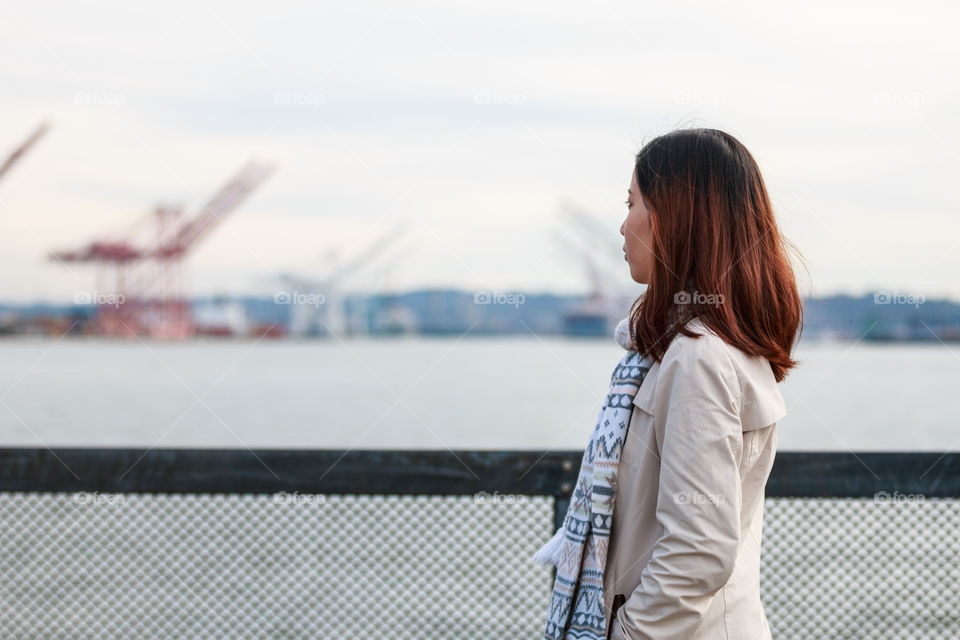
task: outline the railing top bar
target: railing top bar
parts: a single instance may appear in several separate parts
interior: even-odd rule
[[[37,492],[70,491],[189,493],[258,493],[291,492],[341,494],[386,494],[467,495],[482,492],[508,494],[568,496],[577,476],[583,451],[497,450],[394,450],[274,449],[0,448],[0,492],[29,491]],[[767,497],[875,497],[881,493],[919,494],[928,497],[960,497],[960,452],[888,452],[782,451],[778,452],[766,493]]]
[[[362,450],[306,449],[251,449],[7,448],[0,449],[0,491],[79,491],[201,493],[273,493],[278,491],[341,494],[470,494],[494,491],[533,495],[554,495],[563,481],[563,461],[570,456],[536,451]],[[579,458],[570,466],[579,466]]]

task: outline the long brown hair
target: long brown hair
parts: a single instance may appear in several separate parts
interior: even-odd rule
[[[777,382],[782,381],[790,369],[800,363],[789,357],[803,325],[803,305],[792,268],[784,249],[787,242],[779,232],[765,184],[754,158],[736,138],[718,129],[679,129],[650,140],[636,155],[635,171],[640,193],[651,212],[653,266],[647,290],[634,303],[630,312],[631,334],[642,353],[650,353],[659,361],[677,332],[687,336],[700,335],[682,326],[695,316],[724,340],[752,356],[759,355],[769,359]]]

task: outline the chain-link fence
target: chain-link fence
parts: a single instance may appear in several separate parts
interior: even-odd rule
[[[247,460],[238,452],[194,451],[171,452],[2,450],[0,456],[0,632],[1,638],[293,638],[530,639],[542,635],[552,580],[550,569],[530,562],[530,556],[552,534],[575,472],[576,452],[463,452],[457,456],[435,452],[357,452],[336,472],[335,452],[264,452]],[[876,461],[861,470],[849,464],[828,480],[809,475],[810,470],[844,454],[779,454],[766,499],[761,574],[762,596],[774,638],[959,638],[960,629],[960,501],[942,494],[955,494],[956,474],[939,471],[913,481],[925,461],[910,454]],[[231,466],[236,492],[223,491],[224,465]],[[328,489],[353,482],[355,493]],[[117,477],[140,454],[144,461]],[[925,481],[929,492],[915,491]],[[892,490],[868,492],[882,485]]]

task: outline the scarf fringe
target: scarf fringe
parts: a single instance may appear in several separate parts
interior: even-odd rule
[[[564,535],[564,529],[560,528],[545,545],[536,552],[533,557],[533,561],[538,564],[542,564],[548,566],[556,566],[559,561],[559,557]]]

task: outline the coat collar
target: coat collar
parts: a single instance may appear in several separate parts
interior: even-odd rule
[[[661,363],[655,360],[643,381],[635,396],[633,402],[634,406],[638,407],[650,414],[654,414],[654,401],[655,393],[659,377]],[[706,333],[717,335],[705,325],[699,317],[693,317],[685,323],[685,327],[702,334]]]

